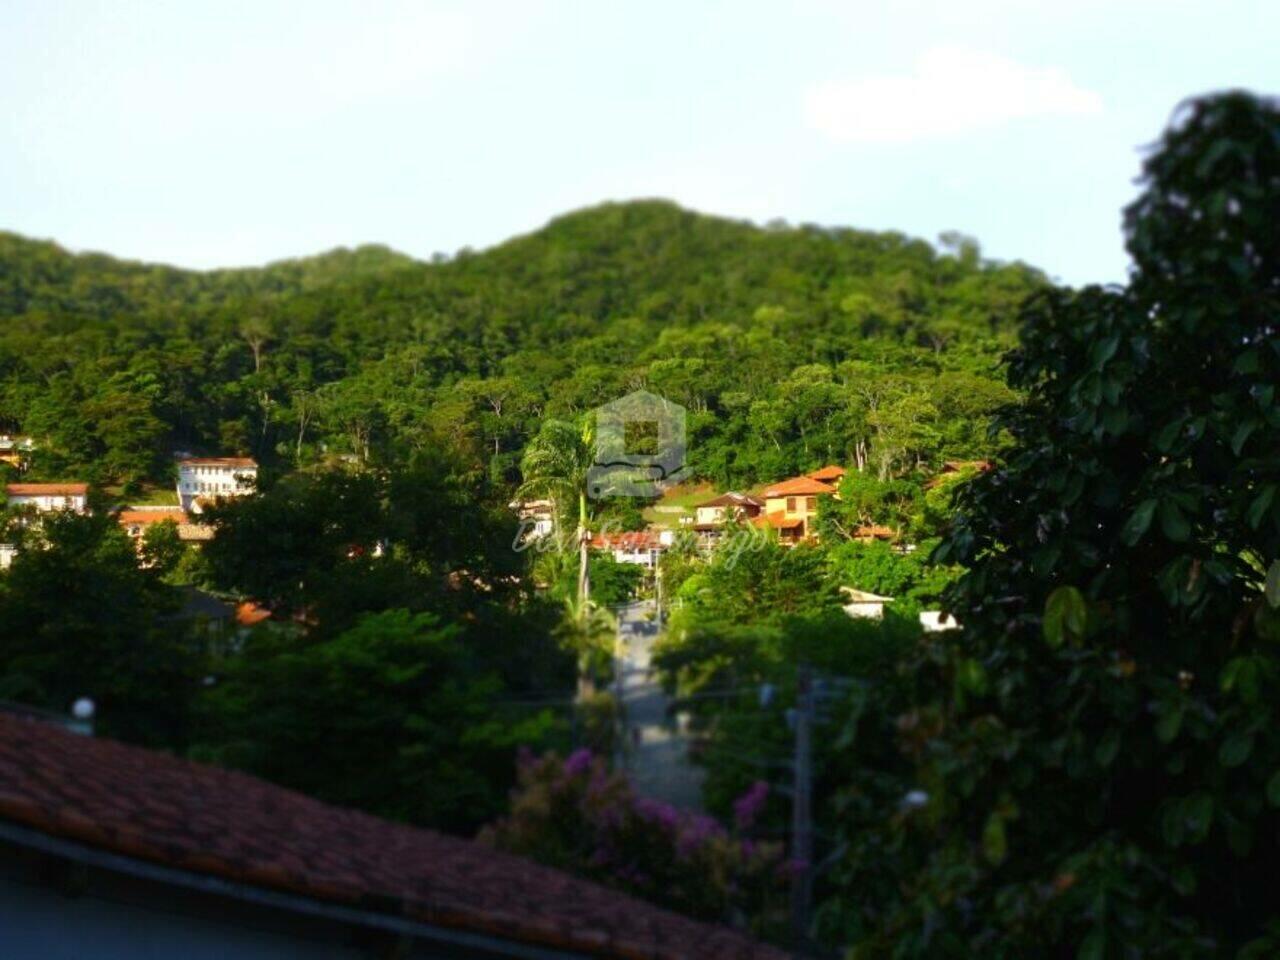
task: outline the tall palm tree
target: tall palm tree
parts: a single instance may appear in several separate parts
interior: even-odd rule
[[[594,431],[590,420],[579,426],[560,420],[547,420],[527,446],[521,461],[521,470],[524,480],[518,491],[520,498],[543,497],[552,500],[558,521],[567,517],[575,497],[578,505],[577,534],[579,565],[577,600],[583,611],[589,595],[587,486],[588,472],[594,461]]]

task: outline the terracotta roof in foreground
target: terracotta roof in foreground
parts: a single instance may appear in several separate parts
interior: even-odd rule
[[[517,943],[580,951],[585,955],[633,960],[785,960],[786,954],[724,927],[701,923],[552,869],[468,841],[338,808],[242,774],[111,741],[72,733],[46,721],[0,713],[0,818],[51,835],[171,868],[327,901],[392,912],[434,926],[485,934]]]
[[[6,485],[6,493],[10,496],[83,496],[88,494],[88,484],[82,483],[17,483]]]

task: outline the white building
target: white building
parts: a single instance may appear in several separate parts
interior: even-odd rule
[[[839,588],[849,602],[843,605],[843,610],[851,617],[859,619],[883,619],[885,605],[891,603],[893,598],[878,595],[846,586]]]
[[[87,505],[88,485],[83,483],[17,483],[6,485],[6,494],[9,507],[32,507],[39,513],[68,510],[78,513],[86,513]]]
[[[550,535],[554,528],[554,503],[549,499],[534,499],[536,500],[514,501],[508,505],[517,515],[521,522],[519,537],[522,541],[531,541]]]
[[[252,492],[256,485],[258,465],[252,458],[217,457],[213,458],[192,458],[179,461],[177,491],[180,505],[183,510],[200,513],[203,505],[219,497],[234,497]]]

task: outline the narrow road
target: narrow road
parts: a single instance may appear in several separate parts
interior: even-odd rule
[[[677,719],[668,714],[669,701],[650,668],[652,646],[659,636],[655,601],[645,599],[616,609],[619,627],[617,691],[622,714],[623,742],[619,757],[620,764],[628,773],[639,794],[661,800],[682,808],[696,810],[701,808],[702,771],[687,758],[687,741]]]

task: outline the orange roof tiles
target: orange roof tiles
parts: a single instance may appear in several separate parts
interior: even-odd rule
[[[117,514],[118,522],[124,525],[138,524],[143,525],[169,521],[179,524],[184,524],[188,522],[188,516],[182,509],[176,507],[172,508],[148,510],[124,509]]]
[[[837,481],[842,478],[846,472],[845,468],[837,465],[828,465],[806,474],[808,478],[822,482],[830,482]]]
[[[622,531],[610,533],[592,535],[590,546],[596,549],[659,549],[662,545],[658,535],[648,531]]]
[[[83,496],[88,494],[88,484],[82,483],[17,483],[6,485],[6,493],[10,496]]]
[[[270,618],[271,610],[250,601],[242,601],[236,605],[235,616],[236,623],[241,626],[250,627],[258,624]]]
[[[781,482],[770,487],[764,491],[764,497],[771,499],[785,496],[834,494],[836,490],[834,486],[806,477],[795,477]]]
[[[174,869],[397,915],[439,927],[489,934],[510,943],[550,947],[598,957],[661,960],[695,957],[706,960],[785,960],[787,954],[727,928],[696,921],[564,873],[472,842],[335,807],[246,775],[107,740],[72,733],[46,721],[0,713],[0,818],[50,835]]]

